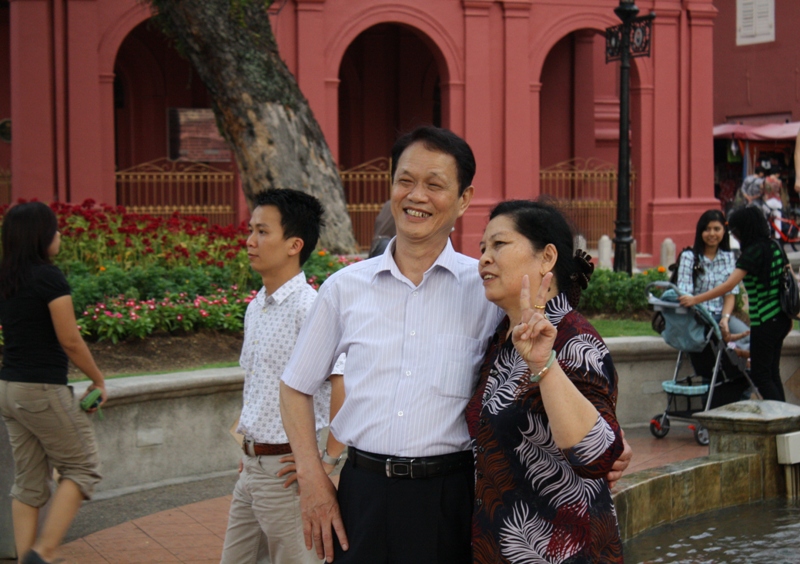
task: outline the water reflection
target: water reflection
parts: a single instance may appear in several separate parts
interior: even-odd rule
[[[800,501],[779,499],[719,510],[664,525],[639,535],[624,544],[625,561],[629,564],[672,563],[746,563],[795,564],[800,563]]]

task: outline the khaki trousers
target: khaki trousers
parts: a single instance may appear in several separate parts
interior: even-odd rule
[[[319,564],[315,549],[310,551],[305,548],[299,498],[296,481],[290,488],[284,488],[285,476],[277,477],[277,472],[286,464],[278,462],[282,455],[252,457],[245,455],[243,459],[243,469],[235,486],[224,543],[221,564],[248,564],[252,563],[291,564]]]
[[[95,487],[101,477],[98,471],[99,459],[92,426],[85,413],[81,411],[71,389],[65,385],[0,381],[0,412],[6,425],[15,463],[15,482],[10,494],[22,503],[34,507],[43,507],[50,497],[50,482],[53,467],[57,468],[61,479],[69,479],[76,484],[86,499],[90,499]]]

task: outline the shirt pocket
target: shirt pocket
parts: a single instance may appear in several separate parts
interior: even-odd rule
[[[436,371],[433,377],[433,391],[440,396],[468,399],[472,396],[477,378],[477,374],[484,351],[480,340],[458,335],[439,335],[434,340],[432,354],[437,357]]]

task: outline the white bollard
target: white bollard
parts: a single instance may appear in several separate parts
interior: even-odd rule
[[[602,269],[613,269],[613,263],[612,240],[606,235],[602,235],[598,242],[598,267]]]
[[[587,243],[585,237],[579,234],[574,237],[574,243],[573,252],[578,249],[587,250]]]
[[[676,257],[676,246],[673,240],[669,237],[664,239],[661,246],[660,261],[660,265],[666,268],[675,263]]]

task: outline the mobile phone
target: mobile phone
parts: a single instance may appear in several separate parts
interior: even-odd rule
[[[102,393],[100,389],[95,388],[86,396],[81,400],[80,404],[81,410],[87,411],[99,406],[102,400],[101,397]]]

